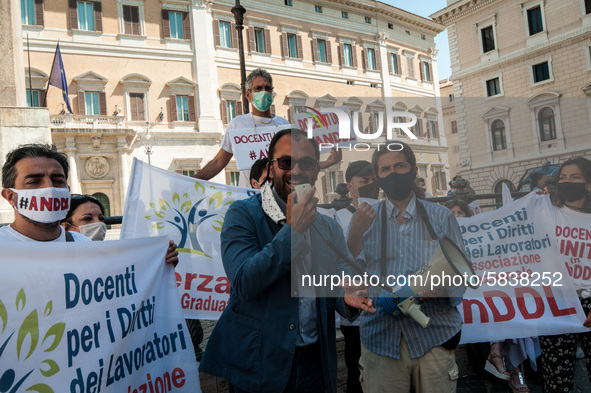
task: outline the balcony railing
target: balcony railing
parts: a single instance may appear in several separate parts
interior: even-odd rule
[[[50,115],[51,128],[87,128],[91,129],[96,128],[119,128],[124,126],[125,120],[123,116],[109,116],[93,115],[62,114],[58,115]]]

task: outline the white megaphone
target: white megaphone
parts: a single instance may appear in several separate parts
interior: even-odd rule
[[[385,311],[395,316],[401,313],[409,316],[426,329],[432,320],[421,311],[419,296],[422,292],[438,288],[442,289],[459,286],[468,286],[472,288],[477,288],[479,284],[473,285],[470,279],[475,274],[469,261],[455,243],[446,236],[440,236],[438,249],[427,264],[418,271],[407,277],[406,285],[400,285],[394,288],[383,291],[379,296],[380,303]]]

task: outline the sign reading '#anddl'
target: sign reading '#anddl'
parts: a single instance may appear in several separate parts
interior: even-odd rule
[[[175,282],[173,266],[163,263],[169,239],[163,237],[120,241],[81,243],[25,243],[2,243],[2,273],[0,280],[0,392],[32,391],[44,393],[73,392],[129,392],[200,392],[196,361],[190,335],[186,327]]]

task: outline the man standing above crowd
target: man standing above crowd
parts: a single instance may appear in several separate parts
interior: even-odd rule
[[[460,229],[454,216],[448,208],[425,201],[418,201],[415,181],[417,170],[416,159],[410,147],[404,143],[400,143],[401,151],[377,150],[373,153],[372,164],[379,186],[388,197],[373,208],[366,204],[361,204],[352,220],[348,237],[348,244],[352,254],[364,258],[366,273],[382,276],[409,276],[425,266],[438,248],[438,242],[433,238],[447,235],[461,250],[462,240]],[[449,289],[445,297],[433,297],[423,302],[422,310],[431,320],[431,326],[424,328],[408,316],[401,314],[395,316],[386,312],[384,308],[376,302],[377,314],[363,313],[361,317],[361,351],[360,366],[363,391],[374,393],[395,391],[407,392],[413,390],[418,393],[437,392],[455,392],[458,375],[458,370],[455,360],[454,349],[459,341],[462,321],[456,307],[461,301],[463,287]],[[375,300],[380,294],[379,288],[370,288],[370,294]],[[433,227],[433,235],[428,228],[427,219]]]
[[[221,147],[216,156],[199,171],[193,177],[205,180],[209,180],[215,176],[226,167],[233,156],[233,147],[229,131],[240,129],[252,129],[256,132],[257,128],[268,127],[273,127],[278,128],[289,124],[288,120],[284,118],[271,113],[271,107],[273,103],[273,92],[274,90],[272,76],[264,69],[259,68],[252,71],[247,77],[245,81],[245,95],[252,107],[250,113],[237,116],[231,120],[227,127],[221,143]],[[342,150],[333,149],[328,159],[320,163],[321,170],[341,161],[342,156]],[[240,170],[239,186],[244,187],[251,187],[249,181],[250,169]]]
[[[342,316],[355,317],[358,308],[375,313],[367,297],[310,297],[298,291],[292,284],[298,279],[291,271],[326,272],[337,273],[337,264],[342,261],[324,241],[328,238],[338,250],[346,250],[346,244],[339,226],[332,220],[316,213],[315,186],[296,204],[292,192],[297,184],[315,184],[319,170],[319,151],[315,139],[307,139],[302,130],[289,129],[278,132],[271,142],[269,149],[271,184],[264,183],[261,194],[233,203],[226,214],[221,236],[222,260],[231,285],[230,299],[210,338],[199,370],[229,380],[231,392],[321,392],[336,393],[336,369],[337,365],[334,314],[336,309]]]

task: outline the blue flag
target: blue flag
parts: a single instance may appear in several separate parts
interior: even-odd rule
[[[69,112],[73,113],[70,103],[68,95],[67,79],[64,68],[60,50],[59,43],[58,42],[55,54],[51,74],[49,80],[49,84],[59,88],[62,90],[63,98]]]

